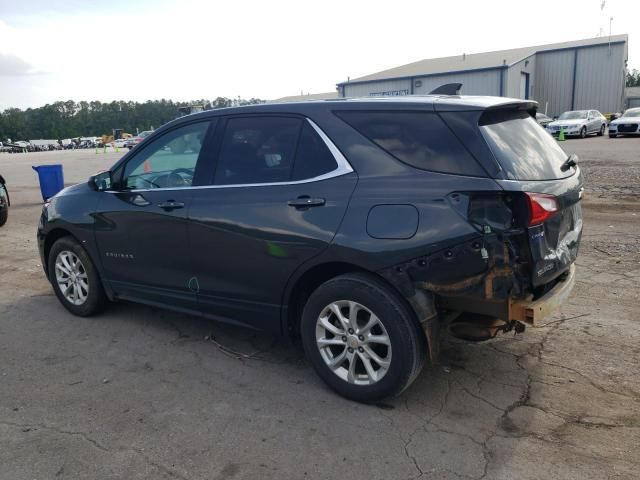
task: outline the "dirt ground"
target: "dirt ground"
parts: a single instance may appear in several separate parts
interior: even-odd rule
[[[302,355],[301,347],[263,334],[124,302],[112,305],[103,315],[88,319],[73,317],[59,305],[41,271],[34,236],[41,206],[31,164],[63,162],[67,182],[83,181],[90,173],[111,165],[118,153],[73,152],[0,155],[0,171],[8,180],[14,200],[8,224],[0,230],[0,479],[265,479],[340,478],[363,479],[640,479],[640,335],[638,309],[640,290],[640,139],[604,138],[565,141],[562,147],[578,154],[588,181],[584,203],[585,226],[578,266],[578,283],[568,304],[550,319],[547,326],[477,344],[448,341],[440,364],[426,368],[411,388],[399,397],[375,406],[360,405],[338,397],[322,384]]]

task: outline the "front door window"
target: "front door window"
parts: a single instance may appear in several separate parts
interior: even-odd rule
[[[168,188],[183,188],[191,186],[195,172],[196,163],[209,126],[209,122],[202,122],[185,126],[166,133],[148,145],[126,164],[122,184],[124,189],[130,190]]]

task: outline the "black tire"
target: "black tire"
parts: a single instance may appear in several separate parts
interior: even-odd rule
[[[609,133],[609,138],[616,138],[617,136],[617,134],[611,133]]]
[[[361,273],[340,275],[328,281],[316,289],[309,298],[304,308],[301,325],[301,335],[305,353],[318,375],[333,389],[342,396],[359,402],[370,403],[397,395],[410,385],[420,372],[426,360],[426,339],[413,311],[406,301],[384,282],[373,274]],[[369,385],[356,385],[340,377],[327,365],[316,342],[316,324],[321,313],[329,305],[340,300],[354,301],[364,306],[376,315],[386,330],[391,346],[391,359],[387,372],[376,382]],[[365,367],[360,358],[359,363],[361,370]]]
[[[75,315],[84,317],[94,315],[103,309],[107,301],[103,286],[96,269],[92,261],[87,253],[84,249],[76,240],[71,237],[62,237],[55,242],[51,248],[48,258],[48,274],[50,282],[58,299],[66,309]],[[56,271],[55,264],[59,254],[66,251],[71,252],[78,257],[86,274],[89,290],[85,301],[79,305],[75,305],[68,300],[64,295],[56,279]]]
[[[587,135],[587,130],[585,126],[583,126],[580,131],[580,138],[585,139]]]
[[[600,129],[597,135],[600,136],[604,136],[604,135],[606,128],[604,124],[602,124]]]
[[[4,225],[7,221],[8,217],[9,201],[8,193],[4,184],[4,179],[0,175],[0,227]]]
[[[8,206],[4,205],[0,205],[0,227],[2,226],[7,222],[8,218]]]

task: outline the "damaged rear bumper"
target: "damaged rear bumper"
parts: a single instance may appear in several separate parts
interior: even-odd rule
[[[548,292],[538,299],[512,300],[509,301],[509,320],[514,320],[535,326],[540,326],[543,320],[562,305],[568,298],[575,284],[575,265],[572,264],[565,277],[559,280]]]
[[[449,310],[489,316],[508,321],[518,321],[533,326],[540,326],[545,318],[561,306],[568,298],[575,283],[575,266],[572,264],[567,271],[556,279],[552,287],[540,297],[534,298],[533,293],[521,298],[510,296],[503,298],[471,296],[439,296],[439,306]]]
[[[493,338],[499,329],[505,332],[515,329],[516,333],[524,331],[524,326],[519,330],[516,322],[530,325],[534,327],[543,326],[543,321],[566,302],[572,291],[576,281],[575,265],[573,263],[566,272],[558,278],[553,286],[544,294],[535,300],[532,294],[523,300],[511,297],[502,300],[438,296],[437,301],[432,292],[417,287],[414,295],[407,299],[417,314],[428,341],[429,355],[432,363],[437,363],[440,351],[439,339],[441,328],[453,321],[463,312],[482,315],[486,320],[487,316],[497,319],[498,323],[489,325],[482,322],[475,326],[486,331],[490,329],[492,334],[483,339]],[[444,307],[451,310],[445,316],[436,308],[436,302],[440,308]]]

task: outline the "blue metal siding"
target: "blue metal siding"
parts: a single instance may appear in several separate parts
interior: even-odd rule
[[[502,68],[477,71],[470,71],[462,73],[444,74],[410,77],[406,79],[402,79],[375,81],[361,83],[343,84],[344,96],[351,97],[370,96],[375,94],[396,95],[412,94],[421,95],[428,94],[436,88],[444,84],[458,82],[463,84],[461,93],[467,95],[485,95],[500,96],[500,76]],[[415,83],[419,81],[419,87]]]
[[[561,50],[552,52],[544,52],[536,55],[536,64],[535,73],[533,81],[534,99],[539,102],[539,111],[544,112],[548,104],[547,114],[550,116],[557,116],[563,112],[571,109],[571,100],[573,80],[573,72],[574,50]]]
[[[393,96],[409,95],[411,91],[411,78],[406,79],[396,80],[384,80],[375,82],[344,84],[342,86],[344,90],[344,96],[349,97],[363,97],[376,95]]]
[[[574,109],[596,109],[604,113],[621,111],[624,94],[624,68],[626,57],[626,50],[624,45],[619,44],[610,46],[605,45],[595,48],[578,50],[576,58],[576,75],[574,105]]]
[[[485,95],[500,96],[500,76],[502,69],[497,69],[448,74],[433,75],[422,77],[415,77],[414,84],[417,80],[422,85],[414,87],[414,94],[428,94],[436,88],[444,84],[451,83],[462,83],[461,95]]]
[[[571,109],[575,109],[575,92],[576,88],[577,68],[578,50],[576,49],[575,48],[574,53],[573,69],[572,86],[571,107]]]
[[[535,87],[536,55],[532,55],[510,66],[505,72],[505,80],[504,96],[512,98],[520,98],[520,91],[521,73],[529,73],[530,85],[528,89],[528,98],[536,99],[535,92],[531,87]]]

